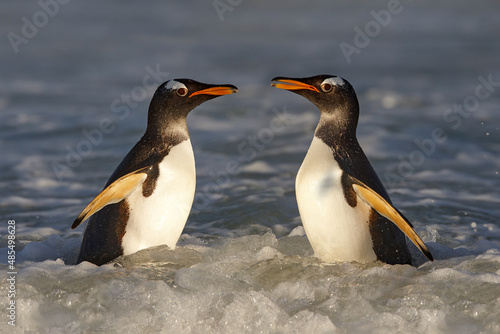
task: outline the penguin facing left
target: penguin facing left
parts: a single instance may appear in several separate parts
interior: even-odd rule
[[[85,230],[77,263],[88,261],[100,266],[122,255],[128,255],[149,247],[166,244],[173,250],[184,228],[194,199],[196,177],[194,156],[187,127],[186,118],[189,112],[201,104],[216,97],[235,93],[239,90],[233,85],[217,85],[207,84],[188,79],[174,79],[161,84],[155,92],[150,104],[148,112],[147,128],[143,136],[125,157],[110,177],[104,188],[77,217],[72,225],[73,230],[89,217],[90,219]]]
[[[327,262],[348,261],[369,262],[377,260],[391,264],[412,264],[412,257],[405,242],[405,234],[431,262],[433,257],[410,223],[392,204],[390,198],[360,146],[356,136],[356,131],[359,115],[359,105],[354,89],[348,81],[337,76],[327,75],[318,75],[306,78],[293,78],[277,77],[272,80],[272,86],[294,92],[308,99],[320,110],[321,116],[310,147],[296,177],[296,194],[299,211],[306,234],[317,257]]]

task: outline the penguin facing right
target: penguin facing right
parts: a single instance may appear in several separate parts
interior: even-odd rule
[[[306,234],[316,256],[326,262],[341,262],[345,261],[370,262],[378,260],[390,264],[412,264],[412,257],[405,240],[405,234],[431,262],[433,257],[410,223],[392,204],[388,194],[359,144],[356,135],[359,113],[359,105],[354,89],[348,81],[337,76],[327,75],[318,75],[306,78],[295,78],[277,77],[272,80],[272,86],[291,91],[308,99],[320,110],[321,116],[310,147],[296,177],[296,195],[299,211]]]
[[[143,249],[164,244],[174,249],[185,225],[194,199],[196,178],[194,157],[186,121],[187,114],[197,106],[216,97],[238,92],[234,85],[217,85],[207,84],[188,79],[174,79],[161,84],[156,91],[149,106],[147,128],[143,136],[125,157],[111,176],[104,188],[78,216],[72,225],[73,229],[90,217],[85,230],[77,263],[88,261],[98,265],[104,264],[121,255],[128,255]]]

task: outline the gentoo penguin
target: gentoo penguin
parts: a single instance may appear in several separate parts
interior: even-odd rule
[[[411,264],[412,259],[405,240],[405,234],[429,260],[433,260],[431,254],[410,223],[393,205],[385,189],[357,141],[356,132],[359,114],[358,100],[351,84],[345,79],[330,75],[320,75],[307,78],[293,78],[277,77],[272,80],[274,87],[289,90],[306,98],[314,104],[322,113],[310,147],[296,177],[296,195],[299,211],[306,234],[315,252],[316,256],[326,262],[354,261],[361,262],[380,261],[391,264]]]
[[[190,79],[174,79],[161,84],[156,91],[149,106],[147,128],[143,136],[125,157],[108,180],[102,192],[81,212],[71,227],[75,228],[83,221],[91,217],[85,230],[79,255],[78,262],[88,261],[98,265],[104,264],[121,255],[127,255],[149,247],[165,244],[174,249],[187,220],[194,198],[196,177],[194,156],[187,127],[186,117],[191,110],[204,102],[219,96],[236,93],[238,89],[232,85],[214,85],[201,83]]]

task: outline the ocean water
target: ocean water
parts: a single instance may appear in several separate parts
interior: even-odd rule
[[[445,1],[362,1],[358,2],[294,1],[213,1],[194,3],[44,0],[35,3],[9,2],[1,4],[0,101],[0,208],[0,265],[5,278],[0,281],[1,333],[264,333],[500,333],[500,112],[500,7],[497,2]],[[434,263],[421,260],[419,266],[347,263],[326,264],[315,258],[301,225],[294,194],[294,178],[311,141],[320,114],[306,99],[269,86],[274,76],[309,76],[322,73],[337,74],[349,80],[357,91],[361,109],[358,138],[395,204],[410,220],[435,257]],[[192,212],[176,249],[152,248],[99,267],[86,263],[74,265],[84,227],[69,229],[75,217],[100,190],[118,163],[141,136],[145,128],[148,104],[156,87],[165,80],[184,77],[212,83],[233,83],[240,93],[210,101],[191,112],[188,122],[197,165],[197,190]],[[15,235],[15,263],[9,264],[9,235]]]

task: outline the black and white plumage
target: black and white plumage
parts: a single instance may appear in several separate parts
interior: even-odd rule
[[[356,135],[356,131],[359,115],[359,105],[354,89],[348,81],[339,77],[330,75],[319,75],[307,78],[293,78],[277,77],[272,80],[275,87],[292,91],[308,99],[320,110],[321,116],[310,147],[297,175],[296,182],[296,194],[299,211],[306,234],[317,256],[326,262],[349,261],[368,262],[378,260],[391,264],[410,264],[412,259],[405,240],[405,234],[429,260],[433,260],[432,256],[409,222],[398,210],[393,207],[389,196],[359,144]]]
[[[149,106],[147,128],[144,135],[125,157],[108,180],[103,190],[78,216],[71,227],[75,228],[90,216],[89,221],[85,230],[79,255],[78,262],[87,261],[100,265],[108,262],[121,255],[127,255],[149,247],[166,244],[173,249],[182,232],[191,209],[194,197],[196,179],[195,162],[186,121],[186,117],[191,110],[204,102],[219,96],[238,92],[234,85],[213,85],[201,83],[190,79],[175,79],[166,82],[158,87]]]

